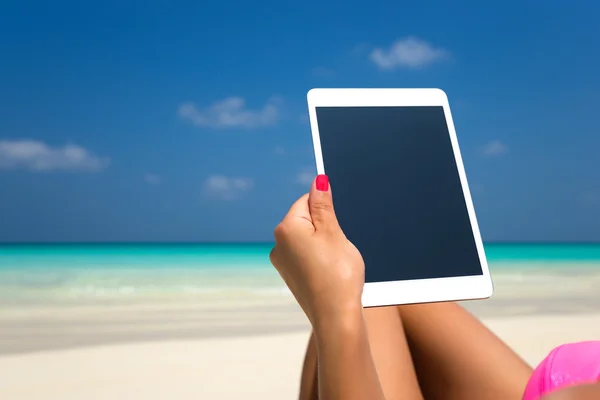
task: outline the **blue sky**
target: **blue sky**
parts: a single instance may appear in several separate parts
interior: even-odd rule
[[[441,87],[448,94],[484,241],[549,240],[600,241],[600,197],[598,99],[600,91],[600,31],[596,19],[600,6],[591,2],[496,2],[493,6],[474,1],[454,2],[324,2],[174,1],[5,1],[0,6],[0,241],[174,241],[270,241],[273,228],[293,200],[307,189],[307,181],[315,172],[305,99],[306,92],[313,87]]]

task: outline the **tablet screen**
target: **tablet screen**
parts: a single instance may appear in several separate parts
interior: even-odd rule
[[[448,128],[442,106],[402,106],[398,107],[315,107],[325,170],[331,181],[335,209],[341,226],[349,240],[360,250],[366,264],[366,282],[375,282],[483,275],[482,270],[454,155]]]

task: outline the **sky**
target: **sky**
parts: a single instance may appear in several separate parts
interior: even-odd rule
[[[0,5],[0,241],[271,241],[273,229],[296,198],[306,192],[315,171],[305,92],[314,87],[439,87],[447,93],[484,241],[600,241],[600,136],[598,113],[600,86],[600,29],[597,22],[600,4],[592,1],[508,1],[483,4],[478,1],[381,2],[179,1],[153,0],[99,2],[4,0]]]

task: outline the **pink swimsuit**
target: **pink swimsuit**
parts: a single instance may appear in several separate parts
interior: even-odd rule
[[[541,397],[557,390],[570,386],[598,382],[600,379],[600,341],[590,341],[563,345],[556,348],[540,363],[533,373],[527,385],[523,398],[523,400],[537,400]]]

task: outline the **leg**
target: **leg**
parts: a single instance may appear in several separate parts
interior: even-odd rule
[[[398,307],[407,336],[422,391],[426,399],[437,399],[520,400],[532,370],[523,360],[480,322],[456,303],[434,303],[402,306]]]
[[[420,391],[409,350],[405,337],[401,319],[395,307],[383,307],[364,310],[371,349],[378,374],[381,383],[387,400],[423,400]],[[316,375],[318,362],[315,344],[311,336],[308,347],[301,380],[300,400],[316,400],[318,385]]]

